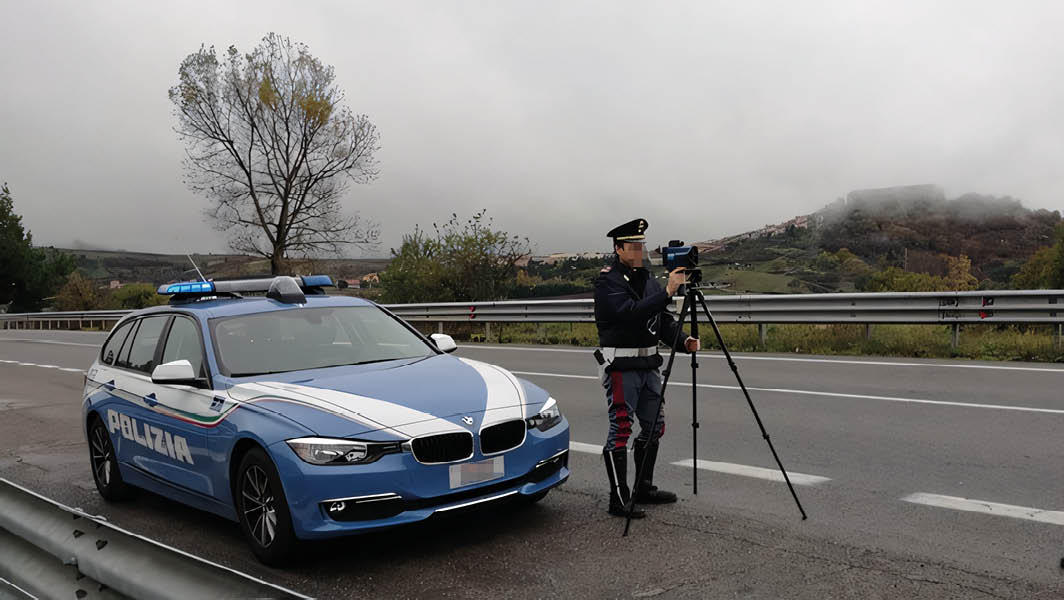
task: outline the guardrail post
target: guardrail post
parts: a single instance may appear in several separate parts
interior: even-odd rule
[[[872,338],[872,324],[868,322],[865,326],[865,339],[867,340],[871,340]]]
[[[485,342],[490,342],[491,340],[491,323],[486,321],[485,326]]]
[[[537,326],[537,340],[540,344],[544,342],[546,338],[546,333],[545,329],[546,323],[540,322]]]
[[[955,323],[952,325],[951,346],[954,350],[958,347],[959,343],[960,327],[960,323]]]
[[[1057,326],[1056,347],[1059,351],[1064,345],[1064,324],[1058,324]]]
[[[444,323],[445,322],[442,321],[438,322],[437,333],[442,334],[444,333]]]
[[[758,323],[758,333],[761,347],[766,345],[767,333],[767,324],[763,323]]]

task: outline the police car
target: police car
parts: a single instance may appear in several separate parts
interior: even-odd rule
[[[547,392],[499,367],[449,355],[457,348],[451,337],[437,333],[428,338],[380,306],[366,300],[324,295],[322,288],[333,284],[327,276],[235,281],[206,281],[164,285],[158,291],[171,297],[168,305],[133,312],[115,326],[85,378],[83,418],[93,476],[100,494],[109,501],[128,497],[132,487],[143,488],[238,522],[255,554],[266,564],[283,564],[300,541],[350,534],[424,520],[436,514],[507,499],[537,501],[568,478],[569,424]]]

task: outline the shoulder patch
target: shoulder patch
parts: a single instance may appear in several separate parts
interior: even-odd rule
[[[601,269],[600,273],[609,273],[612,269],[612,265],[608,265]]]

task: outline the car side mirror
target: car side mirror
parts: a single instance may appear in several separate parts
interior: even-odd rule
[[[451,336],[439,333],[433,333],[430,337],[436,345],[438,349],[446,353],[451,353],[457,349],[457,345]]]
[[[191,386],[202,387],[205,382],[203,378],[198,377],[191,364],[188,360],[183,359],[159,365],[153,371],[151,376],[153,383],[175,385],[187,385]]]

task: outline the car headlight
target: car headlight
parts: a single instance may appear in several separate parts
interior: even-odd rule
[[[311,437],[285,440],[291,449],[304,461],[316,465],[340,465],[363,464],[374,462],[384,455],[395,452],[401,452],[401,444],[397,442],[382,443],[343,439]]]
[[[534,428],[540,431],[546,431],[551,428],[560,423],[562,419],[562,415],[555,399],[550,397],[536,416],[526,419],[529,429]]]

